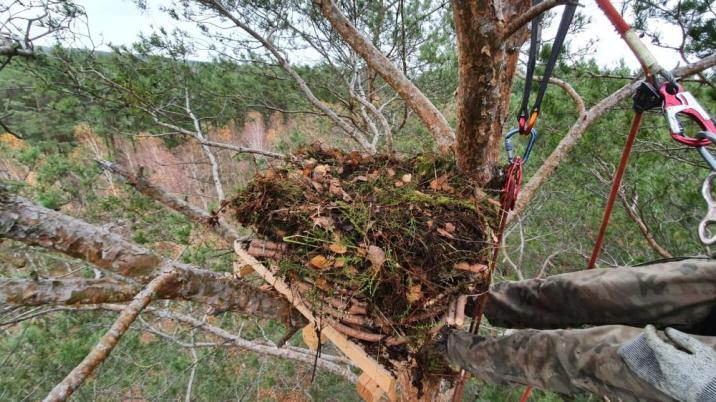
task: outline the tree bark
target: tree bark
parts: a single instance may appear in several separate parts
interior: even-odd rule
[[[209,305],[216,311],[233,311],[261,317],[288,321],[301,317],[293,313],[290,304],[274,293],[257,289],[226,274],[211,271],[163,258],[106,230],[46,208],[39,206],[24,198],[11,193],[0,184],[0,238],[9,238],[31,245],[38,246],[84,260],[96,266],[134,279],[141,283],[147,283],[161,272],[174,271],[173,281],[161,290],[173,298],[197,302]]]
[[[453,0],[453,7],[455,26],[457,36],[459,79],[457,95],[457,108],[456,153],[458,165],[463,172],[473,176],[482,183],[486,183],[491,179],[493,170],[497,164],[504,124],[509,110],[510,92],[519,54],[519,49],[526,37],[524,29],[512,36],[504,38],[505,22],[505,15],[513,18],[529,8],[530,2],[525,0],[498,1],[494,0]]]
[[[108,278],[96,279],[79,279],[75,278],[58,280],[50,279],[40,279],[36,280],[26,279],[0,278],[0,305],[14,305],[33,306],[49,304],[63,304],[67,305],[78,304],[91,304],[124,302],[130,300],[142,289],[137,285]]]

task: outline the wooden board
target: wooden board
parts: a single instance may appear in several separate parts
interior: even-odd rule
[[[385,393],[371,377],[364,373],[358,378],[356,386],[357,392],[362,399],[366,402],[378,402],[382,400]]]
[[[371,357],[358,345],[329,325],[322,328],[321,333],[329,340],[358,367],[378,385],[391,401],[397,400],[396,387],[396,380],[391,373]],[[290,288],[287,283],[275,275],[273,271],[262,264],[243,249],[240,242],[235,242],[234,246],[235,252],[243,265],[248,265],[267,282],[286,298],[310,323],[315,323],[316,321],[310,309],[303,304],[300,295],[294,293]]]
[[[318,350],[319,345],[325,343],[327,337],[321,332],[320,342],[315,326],[313,324],[309,324],[302,328],[302,334],[303,342],[308,346],[310,350],[314,351]]]

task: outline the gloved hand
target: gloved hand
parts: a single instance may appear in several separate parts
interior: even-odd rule
[[[694,338],[675,329],[667,328],[665,333],[669,339],[676,347],[666,342],[659,337],[654,326],[648,325],[642,334],[620,347],[618,353],[630,369],[641,378],[666,394],[680,401],[687,402],[693,402],[716,401],[716,352],[712,349]]]

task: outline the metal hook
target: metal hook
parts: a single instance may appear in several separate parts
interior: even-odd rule
[[[520,128],[514,128],[509,131],[505,134],[505,138],[504,143],[508,158],[508,162],[512,163],[515,157],[514,156],[512,140],[511,138],[516,134],[520,132]],[[530,137],[522,157],[523,164],[527,163],[538,134],[536,129],[532,128],[529,133]]]
[[[659,92],[663,100],[663,109],[669,128],[672,138],[681,143],[690,146],[705,146],[709,145],[708,139],[691,138],[687,136],[677,116],[682,115],[689,118],[698,125],[702,131],[716,133],[716,125],[703,107],[698,102],[692,94],[684,90],[681,85],[674,86],[670,83],[663,83],[659,89]]]
[[[705,160],[712,170],[716,171],[716,158],[710,152],[707,147],[703,146],[696,147],[703,158]],[[712,144],[716,144],[716,134],[706,131],[700,131],[696,136],[696,138],[701,139],[708,139]]]
[[[716,172],[712,172],[705,180],[702,186],[702,195],[707,204],[708,209],[705,217],[700,222],[698,230],[699,237],[702,243],[706,245],[711,245],[716,243],[716,234],[710,237],[708,235],[706,230],[709,225],[716,224],[716,201],[715,203],[711,192],[712,182],[716,177]]]

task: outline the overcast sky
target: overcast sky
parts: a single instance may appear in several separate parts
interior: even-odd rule
[[[85,8],[87,12],[91,34],[95,42],[100,42],[116,44],[131,44],[137,37],[140,32],[151,33],[151,25],[169,27],[176,26],[176,22],[157,9],[159,5],[168,3],[168,0],[148,0],[148,11],[141,11],[128,0],[78,0]],[[586,45],[590,39],[596,39],[597,43],[590,50],[594,58],[603,66],[615,67],[622,60],[630,67],[636,69],[638,64],[626,45],[614,30],[592,0],[581,2],[585,5],[578,10],[592,18],[592,22],[586,32],[568,38],[574,47],[581,47]],[[662,65],[668,68],[672,68],[678,64],[679,60],[674,53],[648,44],[649,48],[653,51]],[[310,58],[297,55],[291,55],[292,62],[311,63]],[[545,37],[553,37],[557,26],[553,26],[545,31]],[[557,25],[559,19],[555,18],[553,25]],[[619,7],[619,1],[614,1],[615,5]],[[192,31],[193,27],[183,26]]]

